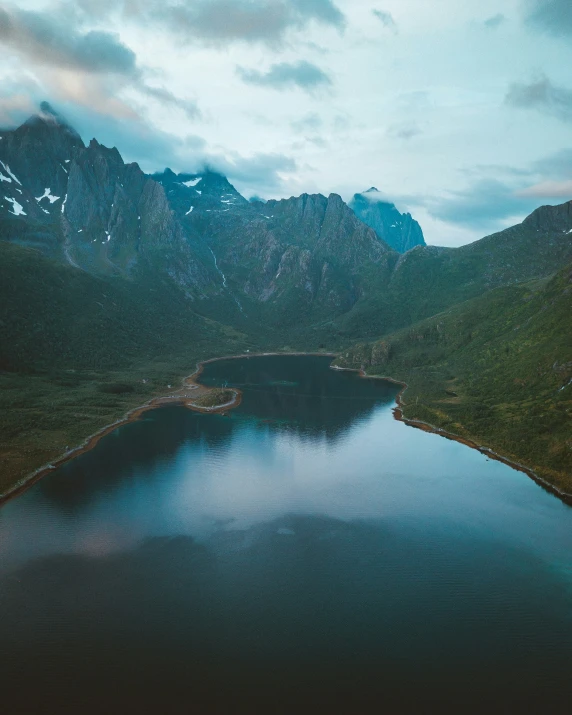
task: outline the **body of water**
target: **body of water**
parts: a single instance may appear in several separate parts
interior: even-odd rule
[[[329,369],[329,358],[279,356],[220,361],[207,365],[201,379],[205,384],[237,386],[244,392],[241,406],[225,415],[195,413],[180,407],[160,408],[105,437],[94,449],[63,466],[0,509],[0,661],[2,708],[5,713],[275,713],[570,712],[572,699],[572,510],[521,473],[458,443],[405,426],[392,418],[396,385]]]

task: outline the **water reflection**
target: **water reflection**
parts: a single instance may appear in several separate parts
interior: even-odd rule
[[[354,373],[327,369],[331,361],[330,357],[307,357],[302,360],[275,357],[254,357],[237,360],[222,360],[207,364],[200,379],[204,384],[220,386],[226,385],[240,388],[243,392],[243,402],[241,412],[254,416],[261,421],[280,426],[301,436],[324,438],[333,442],[343,438],[348,429],[353,425],[370,414],[377,404],[392,404],[399,389],[396,385],[380,380],[364,380]]]
[[[5,703],[22,705],[22,712],[102,712],[111,696],[118,710],[142,712],[154,699],[153,712],[178,712],[190,689],[202,712],[252,712],[333,711],[347,697],[347,712],[363,711],[370,701],[398,712],[407,700],[416,713],[446,693],[459,698],[458,707],[468,712],[465,693],[475,687],[492,702],[529,705],[541,696],[545,711],[558,712],[560,694],[569,695],[567,666],[572,656],[572,511],[519,472],[460,445],[395,422],[391,412],[396,386],[330,371],[324,358],[254,358],[208,365],[204,382],[238,385],[245,391],[241,406],[227,415],[199,415],[179,407],[162,408],[104,438],[92,451],[67,464],[0,510],[0,596],[2,605],[0,666],[13,685],[4,693]],[[32,674],[36,687],[26,692],[25,684]]]

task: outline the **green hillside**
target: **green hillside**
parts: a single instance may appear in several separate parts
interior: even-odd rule
[[[539,224],[533,221],[540,208],[522,223],[459,248],[441,248],[433,246],[418,246],[401,257],[387,285],[381,290],[368,292],[349,312],[332,322],[328,327],[344,340],[372,338],[394,331],[440,312],[457,303],[479,296],[493,288],[551,275],[572,261],[572,239],[568,231],[545,220]],[[555,214],[569,206],[565,204],[560,207],[552,207]]]
[[[404,396],[406,417],[424,421],[458,435],[468,437],[534,469],[542,477],[559,488],[572,493],[572,333],[570,329],[572,310],[572,264],[553,277],[495,289],[373,343],[361,344],[347,351],[338,359],[337,364],[349,367],[364,367],[368,374],[388,376],[407,382],[409,387]]]
[[[167,384],[178,385],[181,377],[192,372],[198,360],[217,355],[241,352],[253,346],[242,332],[197,314],[196,306],[171,284],[150,275],[146,281],[131,282],[121,279],[102,279],[46,258],[37,251],[0,241],[0,493],[31,471],[62,454],[67,446],[75,446],[88,436],[157,394],[168,392]]]

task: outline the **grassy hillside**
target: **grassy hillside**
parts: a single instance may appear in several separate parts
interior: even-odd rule
[[[540,229],[528,220],[523,223],[460,248],[417,247],[401,257],[388,285],[377,291],[371,291],[347,314],[330,323],[327,328],[342,340],[353,339],[375,338],[429,317],[458,303],[478,296],[497,287],[551,275],[572,261],[572,236],[567,232],[547,225]]]
[[[187,299],[169,283],[162,283],[153,277],[138,283],[117,279],[102,279],[52,261],[35,250],[0,242],[0,491],[72,446],[155,395],[168,392],[168,385],[178,386],[181,377],[192,372],[197,361],[212,356],[239,352],[256,347],[243,333],[199,315],[194,309],[201,306]]]
[[[572,332],[569,325],[572,312],[572,265],[550,278],[495,289],[373,343],[362,344],[345,352],[338,360],[338,365],[365,368],[368,374],[389,376],[409,383],[405,397],[405,417],[425,421],[459,435],[469,437],[531,467],[547,480],[572,494]]]

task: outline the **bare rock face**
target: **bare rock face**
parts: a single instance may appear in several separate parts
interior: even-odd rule
[[[394,255],[386,244],[378,238],[373,230],[360,221],[339,196],[303,195],[284,200],[246,201],[224,176],[212,171],[195,174],[177,174],[167,169],[152,178],[164,187],[169,204],[186,230],[190,242],[194,245],[202,241],[207,244],[228,291],[239,301],[243,298],[255,303],[255,311],[262,310],[265,321],[285,323],[296,321],[298,309],[306,314],[340,313],[351,308],[368,287],[375,276],[385,275]]]
[[[149,270],[164,271],[191,299],[220,289],[216,285],[217,275],[205,254],[205,245],[193,250],[184,227],[168,203],[163,186],[144,174],[137,164],[125,164],[117,149],[104,147],[94,139],[86,147],[77,133],[44,102],[39,112],[14,131],[4,132],[0,144],[0,179],[3,199],[0,203],[0,221],[3,238],[39,248],[45,253],[93,274],[132,277]]]
[[[223,175],[209,169],[195,174],[176,174],[169,169],[148,177],[135,163],[126,165],[117,149],[104,147],[93,138],[87,147],[76,132],[46,103],[39,112],[14,131],[4,132],[0,145],[0,177],[4,198],[0,202],[0,233],[3,239],[34,246],[51,256],[89,273],[135,280],[144,279],[149,271],[173,282],[190,300],[214,298],[218,307],[201,306],[217,315],[232,309],[246,315],[241,303],[249,302],[251,314],[271,324],[295,324],[301,316],[321,318],[344,313],[376,286],[386,283],[397,256],[373,230],[358,219],[338,195],[306,195],[278,201],[247,201]]]
[[[409,213],[401,214],[397,209],[394,204],[384,200],[382,194],[374,186],[366,191],[354,195],[349,205],[356,215],[366,224],[375,230],[378,236],[396,251],[403,253],[418,245],[426,245],[421,227],[412,217]]]
[[[546,205],[538,208],[524,220],[523,225],[536,230],[545,231],[551,231],[568,233],[572,233],[572,201],[555,206]]]
[[[306,314],[339,313],[349,309],[368,288],[370,280],[386,274],[392,253],[370,228],[363,224],[337,195],[324,196],[303,194],[286,200],[237,204],[230,212],[219,208],[217,215],[213,210],[203,228],[225,274],[238,291],[265,306],[266,311],[272,315],[280,315],[280,322],[297,321],[296,310],[303,310]],[[197,222],[202,221],[200,207],[193,213]]]
[[[152,277],[154,284],[179,289],[203,315],[245,328],[264,326],[264,330],[339,330],[340,335],[379,335],[443,310],[455,302],[470,299],[489,289],[551,274],[572,260],[572,202],[539,208],[519,225],[460,248],[426,246],[418,223],[382,199],[376,188],[354,196],[351,209],[338,195],[304,194],[284,200],[247,201],[226,178],[213,170],[179,174],[168,169],[148,177],[135,163],[125,164],[117,149],[102,146],[94,138],[86,147],[80,137],[49,105],[43,104],[39,112],[14,131],[0,131],[0,239],[37,248],[51,257],[86,272],[135,282],[145,289]]]

